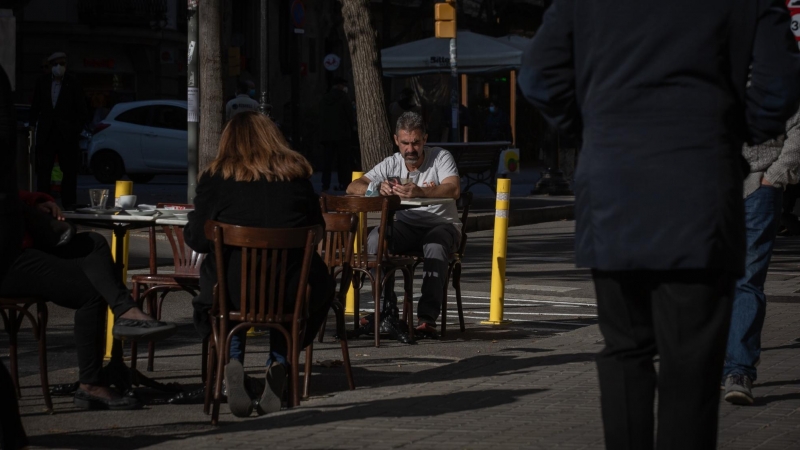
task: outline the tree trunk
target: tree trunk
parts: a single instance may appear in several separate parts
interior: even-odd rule
[[[223,123],[223,93],[221,47],[221,0],[203,0],[199,5],[199,33],[200,49],[199,53],[200,87],[200,110],[198,162],[200,173],[216,156]]]
[[[376,47],[376,34],[370,19],[370,0],[341,0],[344,21],[344,29],[351,55],[356,101],[359,140],[361,151],[362,167],[366,172],[392,153],[392,144],[385,107],[381,76]]]

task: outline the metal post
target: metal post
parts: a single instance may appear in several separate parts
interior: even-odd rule
[[[357,252],[360,250],[364,235],[365,235],[366,215],[365,213],[358,213],[358,226],[356,238],[354,242],[354,251]],[[355,304],[355,292],[352,282],[348,289],[346,296],[345,315],[353,315],[355,312],[354,302]],[[364,172],[358,172],[354,171],[352,174],[352,182],[364,176]]]
[[[268,85],[269,81],[268,70],[269,72],[268,57],[268,18],[269,16],[267,0],[260,0],[260,41],[259,50],[260,66],[259,70],[260,80],[259,82],[261,91],[260,96],[260,102],[259,111],[263,114],[269,116],[271,111]]]
[[[490,304],[490,315],[489,320],[480,323],[490,325],[499,325],[509,322],[503,319],[505,278],[507,247],[507,237],[510,196],[510,179],[497,179],[496,210],[493,247]]]
[[[452,38],[450,41],[450,69],[451,77],[450,84],[451,118],[450,142],[459,142],[459,107],[458,76],[456,60],[456,38]]]
[[[122,254],[118,254],[117,249],[119,246],[117,242],[119,238],[116,233],[112,234],[111,250],[113,259],[118,265],[122,265],[122,279],[123,283],[127,282],[127,274],[129,250],[129,233],[126,231],[123,239]],[[115,319],[113,312],[110,307],[107,310],[106,338],[105,357],[106,361],[111,358],[114,341],[112,332]],[[115,206],[117,206],[117,202],[121,196],[133,194],[133,184],[131,181],[119,180],[116,181],[114,194],[115,200]]]
[[[188,34],[187,38],[188,46],[187,77],[187,96],[188,116],[187,120],[188,142],[187,154],[188,164],[187,203],[193,203],[196,191],[198,171],[198,159],[199,125],[200,117],[199,106],[200,98],[199,94],[200,78],[198,67],[199,44],[198,21],[198,0],[188,0]]]

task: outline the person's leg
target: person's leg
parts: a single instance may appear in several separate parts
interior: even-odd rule
[[[79,269],[92,286],[110,306],[116,317],[121,317],[128,311],[136,306],[126,285],[122,283],[119,273],[115,267],[110,248],[105,237],[95,232],[83,232],[75,235],[71,241],[65,245],[48,250],[50,254],[59,259],[61,263]]]
[[[450,255],[456,250],[460,239],[460,231],[451,224],[443,224],[430,229],[422,238],[422,244],[424,257],[423,270],[422,295],[419,302],[417,315],[420,324],[424,323],[434,326],[441,311],[441,306],[443,301],[444,285],[447,274]]]
[[[333,161],[335,157],[335,146],[330,142],[322,142],[323,150],[323,158],[322,181],[322,191],[329,189],[331,180],[331,173]]]
[[[352,173],[349,140],[336,141],[337,177],[339,185],[346,188],[352,180]]]
[[[315,253],[312,257],[311,267],[309,272],[308,285],[310,290],[309,299],[309,316],[302,344],[303,349],[313,342],[323,324],[327,319],[328,315],[335,293],[335,279],[330,276],[327,266],[319,255]]]
[[[65,142],[63,146],[59,147],[57,151],[60,166],[63,176],[61,186],[61,193],[62,205],[66,208],[71,208],[77,202],[77,178],[80,165],[80,149],[77,142]]]
[[[28,445],[28,439],[22,424],[19,411],[16,392],[14,388],[13,381],[4,364],[0,360],[0,448],[12,450],[23,448]]]
[[[40,144],[37,144],[35,157],[36,175],[36,191],[49,194],[51,193],[51,180],[54,163],[55,154],[53,149],[45,141]]]
[[[422,251],[422,239],[429,229],[423,228],[415,227],[400,221],[394,221],[391,225],[391,229],[387,231],[387,239],[390,251],[396,254],[402,254],[408,252],[417,252]],[[391,306],[396,306],[396,296],[394,292],[395,282],[395,273],[383,274],[386,278],[383,289],[383,297],[388,300]],[[377,253],[379,237],[378,227],[376,227],[369,233],[367,245],[368,253],[373,255]]]
[[[733,374],[745,375],[754,381],[757,375],[755,365],[760,356],[761,348],[761,336],[766,310],[766,298],[764,292],[764,285],[774,245],[781,208],[781,190],[770,187],[762,187],[745,199],[745,219],[747,246],[745,275],[737,280],[734,299],[723,374],[726,377]]]
[[[654,425],[654,400],[656,384],[656,375],[652,359],[657,353],[651,310],[650,288],[643,272],[606,272],[594,270],[593,275],[597,298],[598,317],[600,330],[604,338],[605,346],[596,358],[601,396],[601,407],[606,447],[610,449],[648,449],[653,447]]]
[[[246,348],[246,331],[242,331],[232,336],[229,349],[229,359],[239,361],[242,365],[244,362],[244,356]]]
[[[657,445],[659,449],[712,449],[716,447],[719,401],[720,392],[719,383],[725,352],[725,346],[731,315],[731,309],[735,278],[728,273],[706,270],[668,272],[653,292],[653,321],[660,360],[658,379],[658,422]]]

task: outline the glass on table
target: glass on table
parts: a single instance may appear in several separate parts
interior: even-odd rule
[[[108,200],[109,193],[109,189],[89,189],[90,203],[92,209],[102,210],[106,209],[106,205]]]

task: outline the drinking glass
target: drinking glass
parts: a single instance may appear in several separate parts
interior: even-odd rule
[[[102,210],[106,209],[106,206],[109,194],[109,189],[89,189],[90,201],[92,209]]]

